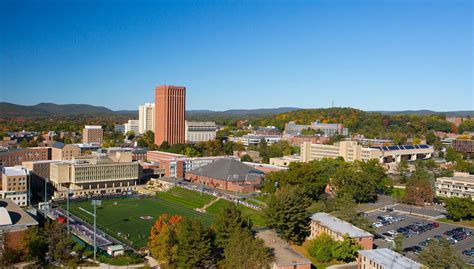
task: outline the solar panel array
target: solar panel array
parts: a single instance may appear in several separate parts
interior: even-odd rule
[[[391,146],[387,146],[373,147],[371,148],[379,149],[385,151],[404,150],[424,149],[426,149],[430,148],[430,146],[425,144],[424,144],[420,145],[409,145]]]

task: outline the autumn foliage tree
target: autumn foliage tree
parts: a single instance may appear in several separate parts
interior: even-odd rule
[[[161,263],[167,264],[171,264],[176,262],[178,257],[177,248],[177,241],[176,228],[178,224],[182,221],[182,217],[178,215],[171,216],[165,213],[160,216],[152,227],[151,230],[148,245],[151,255],[155,258]]]

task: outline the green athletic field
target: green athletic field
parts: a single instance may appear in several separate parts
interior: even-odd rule
[[[151,197],[143,199],[127,198],[121,198],[106,200],[102,200],[102,206],[97,208],[97,225],[101,230],[122,241],[132,245],[135,249],[146,245],[151,227],[159,216],[164,213],[179,215],[190,218],[199,218],[207,227],[211,224],[220,207],[221,207],[231,202],[221,199],[212,205],[207,209],[207,213],[199,213],[193,209],[200,208],[212,201],[216,199],[215,197],[185,189],[176,187],[166,192],[160,193],[155,197]],[[70,204],[70,212],[91,224],[94,218],[78,208],[81,207],[91,212],[93,208],[90,201],[74,202]],[[240,209],[251,218],[255,226],[260,226],[264,225],[258,211],[239,205]],[[144,216],[150,216],[154,219],[148,220],[140,219]],[[60,205],[65,208],[65,204]]]

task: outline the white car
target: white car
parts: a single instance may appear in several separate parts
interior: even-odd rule
[[[377,222],[375,223],[374,223],[371,225],[375,228],[379,228],[385,225],[381,224],[383,223]]]

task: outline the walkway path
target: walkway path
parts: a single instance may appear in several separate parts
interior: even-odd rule
[[[198,208],[195,210],[203,213],[207,212],[206,211],[206,209],[216,202],[222,198],[218,197],[217,198],[213,200],[207,204],[205,205],[201,208]]]

